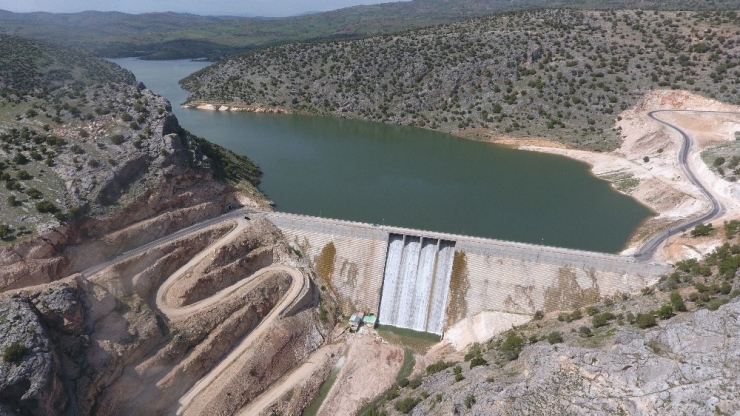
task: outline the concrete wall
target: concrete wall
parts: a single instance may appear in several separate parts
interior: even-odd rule
[[[445,330],[461,320],[485,311],[492,311],[529,315],[540,309],[545,312],[573,309],[607,296],[638,291],[671,269],[664,266],[636,263],[631,258],[614,255],[447,234],[278,213],[271,213],[266,216],[279,227],[290,241],[301,248],[317,272],[337,296],[345,314],[360,311],[378,313],[389,233],[456,241],[456,245],[446,311]]]
[[[268,219],[277,225],[291,244],[298,247],[322,280],[325,286],[335,294],[345,315],[359,311],[371,313],[377,313],[379,306],[388,237],[388,232],[348,222],[335,221],[329,222],[322,219],[282,214],[268,214]]]
[[[451,279],[451,292],[448,300],[446,328],[465,318],[474,316],[483,311],[495,311],[531,315],[538,310],[546,312],[575,309],[603,298],[621,293],[632,293],[648,285],[656,277],[650,273],[631,273],[624,270],[619,271],[599,269],[582,265],[546,263],[475,252],[468,252],[464,251],[457,251]]]

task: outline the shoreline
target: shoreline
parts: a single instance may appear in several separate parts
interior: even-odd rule
[[[654,110],[712,110],[740,112],[740,107],[723,103],[680,90],[655,90],[647,93],[635,107],[623,111],[615,120],[615,128],[624,136],[621,147],[613,151],[604,153],[574,148],[548,138],[534,137],[522,138],[498,135],[481,127],[449,132],[434,130],[468,140],[483,141],[516,149],[560,155],[589,165],[591,174],[598,178],[608,181],[616,191],[629,196],[653,211],[656,215],[645,220],[635,228],[620,255],[631,255],[653,235],[678,223],[699,217],[712,208],[701,192],[685,178],[677,156],[681,146],[680,137],[674,132],[665,130],[660,124],[648,118],[647,113]],[[701,161],[700,155],[702,150],[718,142],[718,133],[699,129],[691,131],[696,136],[689,163],[693,170],[712,191],[723,195],[722,201],[727,210],[718,220],[740,217],[740,202],[733,198],[734,191],[726,189],[736,185],[717,176]],[[181,107],[209,111],[218,111],[284,114],[299,114],[285,108],[259,105],[241,106],[230,104],[195,103],[185,103]],[[681,233],[671,237],[663,243],[654,257],[658,261],[673,261],[682,256],[674,246],[681,243]],[[704,115],[679,117],[678,125],[687,120],[696,124],[698,119],[707,119]],[[711,126],[712,122],[703,120]],[[694,253],[688,255],[696,258]],[[719,142],[727,141],[726,137]]]
[[[209,111],[244,112],[278,114],[294,114],[294,112],[281,107],[274,107],[258,105],[244,106],[239,106],[231,104],[194,103],[186,103],[181,105],[181,108],[196,109],[198,110]]]

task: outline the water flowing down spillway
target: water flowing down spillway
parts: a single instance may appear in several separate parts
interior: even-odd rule
[[[379,323],[419,331],[441,334],[444,322],[446,303],[454,254],[454,242],[420,237],[390,234],[379,314]]]

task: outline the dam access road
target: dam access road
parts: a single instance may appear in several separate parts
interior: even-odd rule
[[[223,360],[192,387],[177,403],[175,413],[180,414],[197,410],[190,407],[196,397],[209,389],[221,373],[232,364],[261,336],[269,330],[271,323],[282,316],[293,307],[297,300],[306,295],[310,282],[308,276],[298,268],[281,265],[271,265],[197,303],[180,308],[168,306],[164,299],[167,291],[188,271],[215,250],[233,241],[247,226],[250,216],[261,216],[274,219],[286,214],[265,212],[243,208],[230,211],[222,216],[201,222],[121,254],[110,260],[83,271],[81,276],[88,278],[109,266],[145,252],[155,247],[181,239],[212,226],[227,222],[234,222],[234,228],[175,272],[159,287],[156,297],[156,307],[170,319],[186,316],[195,313],[228,297],[241,287],[257,285],[273,271],[287,272],[293,278],[289,291],[255,329],[242,340]],[[678,156],[682,168],[689,179],[711,203],[712,209],[701,217],[684,222],[657,233],[643,244],[633,257],[624,260],[639,263],[649,262],[659,247],[670,237],[688,228],[721,216],[725,210],[711,190],[704,186],[691,169],[688,158],[694,143],[690,135],[679,127],[658,118],[657,114],[666,112],[727,113],[717,112],[682,110],[661,110],[648,113],[649,118],[680,133],[684,141]],[[284,393],[310,375],[317,366],[321,355],[326,353],[324,346],[311,355],[305,362],[241,410],[241,414],[258,412],[266,408]],[[608,260],[612,255],[509,242],[489,240],[500,246],[513,245],[518,250],[531,249],[541,255],[562,256],[567,251],[570,256],[577,255],[584,262],[596,262]],[[365,227],[386,228],[375,224],[358,224]],[[325,222],[331,222],[335,220],[313,218]],[[296,217],[292,216],[290,220],[294,221]]]
[[[740,113],[717,111],[687,110],[658,110],[647,113],[648,117],[661,124],[678,132],[681,136],[683,140],[681,148],[678,154],[678,161],[684,173],[689,180],[707,199],[711,205],[711,209],[706,213],[698,218],[692,219],[686,221],[670,227],[655,234],[649,239],[635,252],[633,256],[637,261],[644,262],[650,261],[660,246],[670,237],[697,225],[713,220],[722,216],[725,211],[718,199],[697,177],[691,169],[688,160],[691,150],[694,145],[694,141],[688,133],[679,127],[675,125],[656,117],[656,114],[663,113],[689,113],[712,114],[727,114],[738,115]]]

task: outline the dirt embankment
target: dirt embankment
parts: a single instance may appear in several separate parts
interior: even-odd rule
[[[183,108],[187,108],[210,111],[219,111],[242,112],[262,113],[281,114],[289,114],[293,111],[280,107],[273,107],[257,105],[251,106],[244,106],[237,104],[236,105],[232,103],[228,104],[195,103],[190,103],[182,105]]]
[[[404,353],[402,348],[385,341],[372,330],[364,330],[356,334],[349,334],[346,341],[347,351],[346,360],[338,374],[336,380],[319,410],[318,415],[323,416],[355,414],[361,407],[388,389],[394,382],[404,360]]]
[[[0,377],[0,391],[8,385],[21,386],[24,379],[61,380],[69,389],[49,389],[43,398],[47,402],[64,404],[47,414],[61,414],[66,411],[78,414],[88,414],[94,409],[98,414],[113,415],[136,413],[161,414],[176,410],[180,398],[236,348],[283,300],[296,279],[280,272],[255,280],[253,284],[240,284],[217,302],[206,303],[191,313],[183,315],[163,315],[157,306],[155,293],[167,278],[201,252],[207,253],[198,265],[197,271],[207,277],[209,270],[222,270],[223,284],[241,279],[250,279],[256,262],[261,263],[264,259],[249,256],[270,247],[271,263],[289,264],[298,260],[284,242],[274,239],[280,232],[265,220],[247,223],[245,232],[228,222],[214,226],[177,241],[164,244],[115,264],[85,279],[78,275],[45,285],[19,291],[17,295],[21,300],[59,291],[71,285],[76,304],[84,309],[81,313],[58,315],[51,311],[48,319],[71,328],[66,339],[44,335],[39,342],[49,344],[49,348],[28,353],[21,358],[21,366],[30,367],[41,358],[55,366],[47,371],[43,369],[7,379]],[[322,303],[329,312],[322,320],[314,307],[308,305],[291,316],[278,318],[246,351],[207,386],[208,394],[198,396],[184,414],[216,414],[236,412],[290,371],[322,344],[334,322],[335,308],[329,298]],[[235,231],[243,233],[216,250],[207,247]],[[18,401],[13,407],[21,412],[26,405]],[[34,326],[34,320],[29,318],[27,326]],[[56,307],[63,311],[71,308]]]
[[[595,175],[611,182],[617,190],[633,197],[653,210],[657,215],[644,223],[635,233],[623,253],[631,254],[651,235],[660,230],[689,219],[698,217],[710,209],[710,204],[685,176],[678,161],[678,155],[683,139],[676,131],[664,127],[647,116],[648,112],[656,110],[690,110],[740,112],[740,107],[719,102],[684,91],[654,91],[647,94],[638,105],[621,113],[615,123],[615,128],[622,133],[623,141],[622,146],[614,152],[600,153],[569,148],[561,144],[544,139],[519,139],[507,137],[495,137],[482,132],[466,132],[478,138],[485,138],[494,143],[515,146],[522,150],[539,151],[565,156],[590,164]],[[709,146],[735,139],[734,132],[740,130],[740,116],[726,114],[696,113],[658,113],[658,117],[682,128],[690,134],[695,143],[689,156],[689,165],[698,178],[722,203],[727,213],[716,222],[740,216],[740,203],[736,197],[735,184],[720,178],[709,169],[699,156],[700,152]],[[685,245],[685,238],[675,235],[656,253],[656,260],[673,261],[703,253],[712,248],[713,244],[704,244],[703,248],[687,250],[676,248]]]

